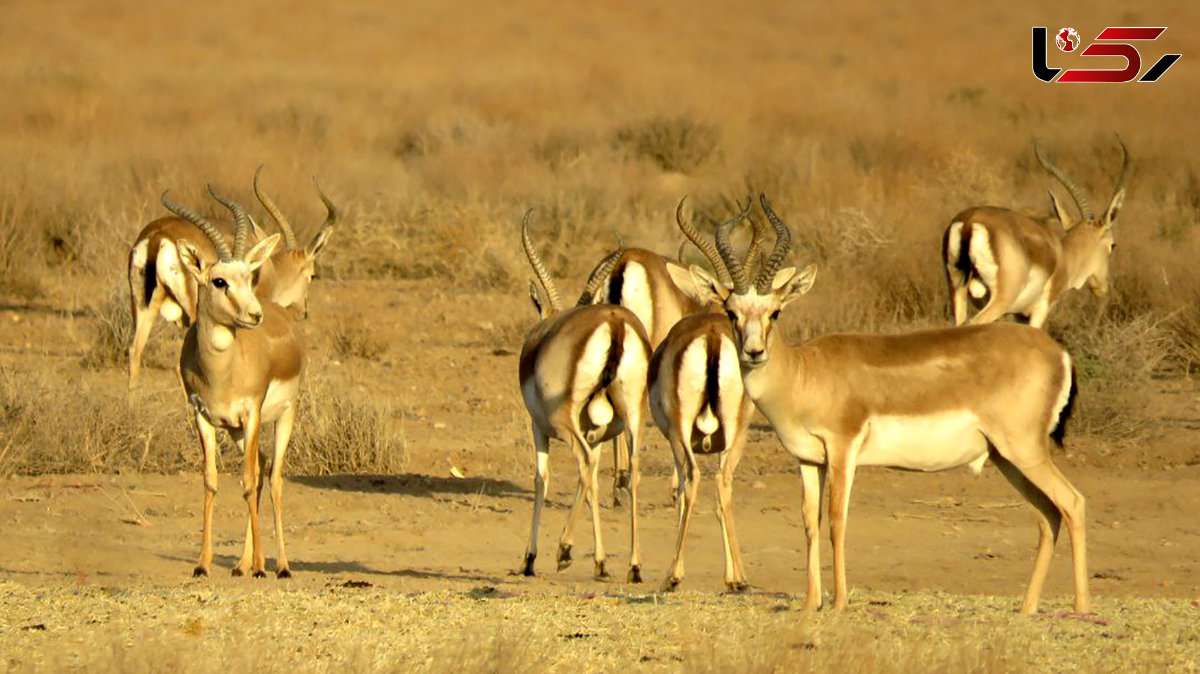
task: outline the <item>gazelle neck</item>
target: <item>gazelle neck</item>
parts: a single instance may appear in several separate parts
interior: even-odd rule
[[[767,350],[768,360],[764,365],[751,369],[742,365],[743,379],[747,395],[757,404],[766,416],[771,415],[762,405],[770,406],[772,400],[778,397],[781,388],[793,385],[804,376],[802,359],[796,348],[785,343],[779,334],[768,341]]]
[[[1062,265],[1064,269],[1068,287],[1072,289],[1080,289],[1095,272],[1095,263],[1097,256],[1093,249],[1095,245],[1094,237],[1084,228],[1088,225],[1078,225],[1065,233],[1061,241],[1063,254],[1062,259]]]

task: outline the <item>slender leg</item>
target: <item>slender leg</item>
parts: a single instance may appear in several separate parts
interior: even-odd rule
[[[821,507],[827,469],[824,465],[801,463],[801,473],[803,484],[803,515],[806,538],[808,583],[805,610],[815,611],[821,607],[822,602],[819,529],[822,517]]]
[[[628,435],[630,478],[630,533],[631,539],[630,568],[627,575],[627,583],[642,583],[641,571],[640,542],[638,523],[638,497],[640,481],[640,429],[641,423],[639,418],[637,428],[629,430]]]
[[[738,429],[734,437],[727,440],[726,444],[727,450],[720,454],[720,464],[716,477],[718,505],[716,512],[722,531],[725,555],[725,582],[728,590],[732,592],[742,592],[749,587],[742,564],[732,509],[734,472],[742,457],[745,440],[745,429]],[[722,426],[722,432],[728,432],[728,426]]]
[[[571,443],[573,452],[577,461],[578,479],[575,495],[560,539],[557,558],[558,570],[562,570],[569,566],[572,561],[571,552],[575,527],[586,495],[590,494],[591,471],[589,465],[587,443],[581,444],[578,437],[573,437]]]
[[[250,518],[248,514],[246,524],[243,551],[239,561],[232,571],[232,576],[245,576],[250,570],[253,563],[253,533]],[[257,481],[255,488],[255,503],[261,509],[261,499],[266,473],[266,456],[260,452]],[[243,445],[244,437],[235,432],[234,435],[239,445]]]
[[[1077,491],[1050,460],[1047,458],[1038,463],[1025,466],[1017,466],[1021,473],[1057,507],[1067,527],[1071,542],[1075,596],[1075,611],[1081,613],[1090,612],[1091,601],[1088,586],[1085,529],[1085,500],[1081,493]]]
[[[204,460],[204,505],[201,555],[194,571],[194,576],[206,576],[210,574],[212,559],[212,521],[214,501],[218,489],[217,454],[217,443],[216,430],[201,413],[195,412],[194,420],[201,444]]]
[[[844,610],[848,603],[848,593],[845,568],[845,538],[851,489],[856,465],[852,449],[856,441],[839,441],[842,446],[831,450],[829,468],[831,537],[833,554],[834,576],[834,610]]]
[[[663,591],[671,591],[677,588],[684,577],[684,548],[696,497],[700,475],[696,459],[690,447],[682,442],[682,433],[680,429],[676,429],[671,440],[673,450],[676,456],[682,458],[680,473],[682,487],[680,491],[680,514],[675,555],[662,587]],[[676,458],[676,463],[680,463],[680,458]]]
[[[549,479],[549,438],[533,424],[532,431],[535,446],[536,462],[534,485],[535,493],[530,539],[526,549],[523,567],[521,573],[526,576],[534,576],[534,564],[537,554],[538,535],[541,516]]]
[[[1022,614],[1032,614],[1036,612],[1040,596],[1053,554],[1053,549],[1059,534],[1062,517],[1057,507],[1041,490],[1028,480],[1022,472],[994,450],[991,455],[991,460],[1001,473],[1032,506],[1036,514],[1039,536],[1034,568],[1021,609]]]
[[[134,334],[128,350],[129,366],[129,373],[128,388],[132,390],[136,385],[139,378],[142,356],[155,320],[165,298],[165,291],[160,287],[156,287],[147,306],[139,306],[136,299],[131,298]]]
[[[586,494],[588,503],[592,516],[593,531],[595,548],[594,555],[594,576],[598,579],[610,578],[605,565],[606,556],[603,546],[600,515],[599,488],[599,467],[601,460],[601,449],[587,446],[588,468],[590,476]]]
[[[276,574],[278,578],[290,578],[291,574],[285,547],[283,520],[282,474],[284,462],[295,420],[296,408],[293,403],[284,411],[275,425],[274,439],[275,443],[274,455],[272,459],[270,476],[271,496],[274,518],[274,525],[278,548],[278,554],[276,566]],[[259,485],[262,481],[260,476]]]
[[[244,431],[242,441],[244,455],[243,494],[249,513],[253,556],[251,572],[255,578],[265,577],[265,557],[262,544],[258,507],[258,497],[261,472],[259,460],[260,410],[252,408],[242,421]]]
[[[613,507],[620,507],[626,502],[629,495],[630,475],[630,467],[628,455],[628,441],[625,435],[621,435],[613,439],[612,444],[614,465],[613,472],[614,479],[613,486]]]

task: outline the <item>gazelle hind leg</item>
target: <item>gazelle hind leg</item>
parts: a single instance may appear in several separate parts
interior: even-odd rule
[[[990,458],[1001,473],[1031,505],[1036,513],[1039,532],[1038,544],[1033,571],[1021,609],[1022,614],[1032,614],[1036,612],[1040,596],[1053,554],[1054,545],[1058,537],[1062,517],[1060,512],[1053,502],[1019,470],[1016,466],[993,450]]]
[[[576,459],[578,479],[574,498],[560,538],[557,557],[557,566],[560,571],[568,567],[573,562],[571,554],[574,532],[585,498],[590,495],[592,471],[590,465],[589,448],[586,442],[581,442],[581,436],[577,434],[572,437],[571,446]]]
[[[630,477],[630,566],[627,576],[627,582],[634,583],[642,583],[640,549],[640,539],[638,525],[638,497],[640,481],[640,439],[639,435],[640,423],[639,419],[637,428],[631,428],[628,434]]]
[[[745,441],[746,429],[740,429],[726,445],[728,449],[720,454],[720,464],[716,476],[718,507],[716,511],[721,528],[725,555],[725,581],[727,589],[732,592],[740,592],[746,590],[749,586],[744,573],[732,510],[734,473],[743,453]],[[725,433],[729,427],[725,426],[721,431]]]
[[[536,461],[534,484],[535,492],[530,538],[525,553],[521,574],[527,576],[534,576],[534,564],[537,554],[539,529],[549,478],[549,438],[533,423],[532,432],[535,447]]]
[[[675,554],[667,575],[662,586],[662,591],[672,591],[677,588],[684,577],[684,553],[686,538],[694,508],[700,475],[697,460],[689,446],[683,442],[683,433],[681,429],[675,429],[670,440],[675,458],[675,462],[679,467],[681,488],[680,489],[679,516]]]
[[[630,498],[630,467],[628,449],[628,442],[627,437],[623,434],[612,440],[613,458],[613,491],[612,495],[614,508],[623,506]]]
[[[141,304],[136,297],[131,297],[131,304],[134,333],[127,352],[129,363],[128,389],[132,390],[136,387],[140,374],[142,357],[154,324],[165,298],[165,291],[160,286],[156,286],[147,304]],[[131,278],[131,290],[133,285]]]
[[[290,579],[291,575],[284,538],[282,489],[283,485],[282,474],[285,458],[294,424],[296,412],[295,404],[291,404],[282,414],[274,426],[274,442],[275,446],[270,469],[270,479],[271,497],[278,553],[276,565],[276,577]],[[263,482],[260,476],[259,485]]]
[[[252,525],[249,515],[247,515],[243,550],[240,559],[232,571],[232,576],[244,576],[249,572],[253,564],[253,532]],[[260,453],[259,457],[258,474],[254,496],[256,504],[261,508],[261,498],[266,476],[266,456]],[[240,446],[244,446],[244,435],[238,435],[234,433],[234,439]]]

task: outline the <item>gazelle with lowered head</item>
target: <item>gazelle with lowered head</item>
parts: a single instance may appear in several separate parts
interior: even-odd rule
[[[168,216],[154,220],[142,229],[131,248],[128,258],[128,275],[133,335],[128,351],[129,365],[129,388],[135,387],[140,373],[142,356],[157,316],[187,328],[196,319],[197,290],[193,277],[183,270],[176,242],[183,240],[188,241],[205,262],[211,264],[218,259],[217,251],[210,239],[192,223],[178,216]],[[307,314],[307,293],[314,274],[317,257],[325,246],[339,217],[338,210],[313,179],[319,196],[327,210],[326,219],[307,246],[301,247],[289,223],[278,208],[259,186],[261,167],[255,172],[254,189],[259,200],[277,224],[285,242],[256,272],[255,293],[303,316]],[[251,242],[263,241],[267,236],[251,221],[251,229],[245,233]],[[210,224],[224,237],[235,235],[232,228],[220,221]]]
[[[225,429],[241,447],[244,459],[242,487],[248,510],[247,535],[242,557],[232,573],[265,576],[265,560],[259,527],[259,507],[267,456],[259,450],[261,430],[265,424],[274,424],[274,448],[270,463],[270,487],[278,552],[275,574],[281,578],[291,577],[283,536],[282,467],[295,421],[301,377],[307,358],[300,328],[285,308],[255,295],[253,285],[254,273],[269,259],[281,236],[273,234],[247,250],[250,219],[240,205],[219,196],[210,188],[211,195],[232,211],[237,227],[232,249],[218,230],[201,215],[171,202],[164,191],[162,203],[170,211],[195,225],[209,238],[217,253],[216,261],[208,262],[190,240],[180,239],[176,243],[182,268],[191,278],[197,290],[195,320],[189,327],[180,357],[179,375],[192,410],[204,457],[204,502],[202,548],[194,575],[209,575],[212,559],[212,514],[217,485],[217,429]]]
[[[1076,612],[1089,611],[1083,498],[1052,462],[1052,447],[1061,443],[1076,391],[1070,355],[1043,331],[1030,326],[1002,323],[919,331],[895,335],[832,334],[794,345],[785,342],[777,325],[781,310],[810,290],[816,278],[816,266],[779,268],[790,246],[791,232],[762,194],[759,201],[777,235],[775,250],[753,283],[726,244],[718,245],[734,282],[727,284],[695,266],[690,269],[701,301],[721,302],[732,326],[746,392],[770,423],[787,451],[799,458],[804,486],[803,513],[808,543],[808,609],[822,604],[818,531],[824,482],[828,482],[834,574],[834,609],[846,608],[848,597],[845,567],[845,539],[851,487],[858,466],[882,466],[931,472],[966,465],[978,470],[989,458],[1036,511],[1040,538],[1034,568],[1021,609],[1025,614],[1035,612],[1061,523],[1065,521],[1071,539]],[[728,226],[717,230],[717,241],[728,240]]]
[[[590,277],[595,280],[598,291],[587,297],[587,301],[624,306],[636,315],[646,330],[651,350],[657,348],[676,324],[684,317],[712,310],[712,306],[699,302],[681,289],[674,280],[687,270],[680,262],[645,249],[631,248],[614,252],[600,261]],[[614,441],[614,475],[613,496],[615,504],[621,504],[622,492],[628,488],[629,472],[625,459],[628,455],[620,437]],[[685,196],[677,205],[676,222],[685,237],[704,252],[712,265],[717,256],[711,246],[684,216]],[[758,227],[747,255],[756,255],[761,246]],[[604,274],[597,274],[603,269],[609,269]],[[673,488],[678,486],[677,480],[673,480]]]
[[[730,591],[743,591],[748,587],[740,554],[732,510],[733,476],[743,452],[754,407],[744,390],[733,333],[729,320],[720,313],[706,311],[686,316],[676,323],[652,354],[648,377],[650,407],[654,421],[671,446],[676,477],[677,503],[680,510],[675,555],[662,588],[666,591],[675,590],[684,577],[684,546],[695,504],[700,474],[696,454],[719,453],[719,467],[716,474],[718,506],[716,512],[721,528],[725,557],[725,584]],[[720,284],[733,285],[732,277],[723,259],[707,240],[692,236],[695,230],[678,215],[679,228],[706,254]],[[695,289],[690,270],[672,264],[668,268],[676,287]],[[753,202],[748,202],[744,210],[730,223],[735,224],[746,217]],[[757,246],[752,244],[746,259],[756,254]],[[733,252],[726,250],[724,256],[733,257]],[[762,241],[756,230],[755,241]]]
[[[1067,189],[1081,215],[1076,219],[1050,189],[1054,217],[1044,220],[1003,208],[986,206],[970,208],[954,216],[943,237],[943,257],[950,294],[955,325],[990,323],[1009,313],[1024,317],[1034,327],[1043,327],[1051,307],[1066,291],[1087,285],[1098,297],[1106,297],[1109,287],[1109,263],[1114,244],[1113,228],[1124,201],[1125,185],[1130,171],[1130,157],[1124,142],[1117,136],[1122,158],[1122,168],[1107,206],[1100,217],[1096,217],[1084,190],[1044,155],[1035,141],[1034,150],[1041,165]],[[968,322],[968,306],[972,302],[985,304]]]
[[[522,222],[522,246],[538,281],[530,285],[530,293],[540,320],[527,335],[520,354],[519,377],[523,400],[531,418],[531,430],[536,453],[535,494],[530,537],[521,571],[526,576],[534,575],[540,521],[549,477],[549,440],[554,437],[572,446],[579,471],[575,495],[558,547],[557,562],[560,570],[570,565],[574,529],[586,498],[591,509],[595,546],[595,577],[608,577],[600,523],[597,473],[601,442],[624,434],[629,449],[631,552],[628,581],[641,582],[641,567],[637,522],[639,473],[638,452],[646,402],[646,377],[650,353],[645,332],[638,318],[625,307],[589,304],[599,277],[594,273],[578,306],[564,310],[555,284],[539,256],[529,235],[530,210]]]

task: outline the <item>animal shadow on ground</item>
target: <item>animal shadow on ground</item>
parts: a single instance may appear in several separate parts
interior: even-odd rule
[[[459,567],[458,572],[415,568],[377,569],[352,560],[316,561],[292,560],[289,565],[292,571],[300,573],[310,572],[328,575],[357,574],[418,579],[437,579],[449,581],[458,581],[492,583],[502,582],[499,577],[488,575],[479,570]],[[223,570],[231,570],[236,564],[239,558],[235,555],[215,554],[213,558],[213,573],[218,574]],[[194,560],[179,555],[158,555],[163,558],[186,563]],[[266,567],[270,576],[275,563],[275,558],[267,558]]]
[[[447,478],[418,474],[380,475],[357,474],[293,476],[288,480],[314,488],[370,493],[382,493],[431,498],[438,494],[449,494],[472,495],[483,493],[490,496],[513,496],[526,495],[530,490],[509,481],[481,477]]]

